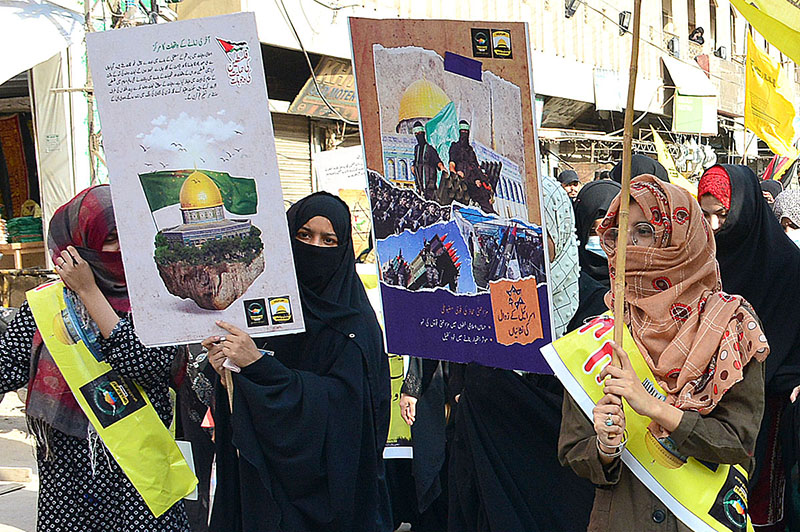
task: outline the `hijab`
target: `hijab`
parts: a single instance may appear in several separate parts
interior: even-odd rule
[[[653,247],[628,246],[626,266],[625,321],[646,362],[667,395],[667,402],[683,410],[693,410],[705,414],[711,412],[728,389],[743,378],[743,368],[753,357],[762,362],[770,352],[758,321],[749,304],[742,297],[723,293],[715,260],[715,242],[699,205],[685,189],[661,181],[651,174],[635,178],[631,185],[631,198],[649,218],[655,230],[655,243]],[[619,204],[618,197],[612,204],[598,231],[601,235],[617,223]],[[613,293],[606,294],[607,307],[613,308]],[[611,261],[615,259],[615,250],[604,245]],[[660,427],[654,426],[650,428],[658,436],[666,435]]]
[[[800,382],[800,328],[795,310],[800,297],[800,251],[785,233],[764,199],[756,176],[749,167],[738,165],[715,165],[701,177],[698,190],[708,189],[708,180],[717,180],[720,174],[727,176],[730,190],[730,206],[725,222],[715,236],[719,266],[723,287],[727,292],[741,295],[751,303],[762,323],[772,352],[766,363],[766,381],[768,390],[774,392],[787,392]]]
[[[784,217],[788,218],[796,226],[800,227],[800,190],[792,189],[780,193],[776,198],[773,207],[773,211],[779,222]]]
[[[544,211],[547,233],[554,243],[554,259],[550,264],[553,318],[556,339],[563,335],[568,324],[578,307],[578,255],[576,241],[574,216],[571,201],[563,188],[551,178],[544,176],[540,182],[543,188]]]
[[[633,154],[631,162],[631,179],[644,174],[654,175],[661,180],[669,183],[668,171],[656,160],[647,156],[639,154]],[[622,180],[622,161],[619,161],[611,171],[611,179],[620,184]]]
[[[109,185],[100,185],[86,189],[57,209],[50,221],[48,235],[48,246],[53,257],[72,245],[92,269],[98,286],[116,311],[129,312],[130,307],[120,252],[101,251],[106,239],[116,228]],[[45,458],[49,460],[51,430],[55,429],[67,435],[82,438],[88,437],[88,420],[82,412],[66,382],[43,341],[41,334],[38,329],[33,338],[30,376],[26,406],[28,426]]]
[[[768,203],[772,205],[777,197],[783,190],[783,185],[780,181],[771,179],[766,179],[759,182],[760,187],[763,192],[769,192],[774,200]]]
[[[581,271],[586,273],[595,280],[609,288],[608,262],[606,258],[587,250],[586,246],[594,221],[604,217],[613,199],[617,197],[621,188],[619,183],[609,180],[601,180],[588,183],[581,189],[576,198],[574,205],[577,234],[579,244],[578,251]]]

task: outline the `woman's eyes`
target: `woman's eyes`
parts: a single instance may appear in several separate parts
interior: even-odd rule
[[[301,239],[309,239],[311,235],[308,232],[304,231],[298,231],[296,238]]]
[[[338,241],[337,239],[328,237],[328,238],[325,239],[325,243],[333,245],[338,245]]]

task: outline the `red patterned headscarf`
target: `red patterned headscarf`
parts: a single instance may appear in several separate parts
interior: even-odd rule
[[[710,194],[718,200],[728,210],[730,210],[731,198],[731,190],[730,177],[722,166],[717,165],[710,168],[704,173],[699,182],[697,198],[699,199],[704,194]]]
[[[743,368],[753,358],[763,361],[770,351],[760,325],[749,304],[742,297],[723,293],[715,255],[715,242],[698,203],[683,188],[661,181],[649,174],[632,180],[631,199],[640,207],[655,229],[655,247],[628,246],[626,266],[625,320],[646,362],[668,396],[668,401],[683,410],[693,410],[705,415],[711,411],[730,387],[743,378]],[[616,224],[620,201],[616,198],[597,232],[601,235]],[[615,250],[605,246],[610,266],[614,264]],[[659,427],[650,427],[657,436],[668,435]],[[611,292],[605,297],[609,308],[613,308],[613,298]],[[611,275],[613,281],[615,273],[612,266]]]
[[[101,251],[104,241],[116,228],[110,189],[110,185],[99,185],[85,189],[71,200],[57,209],[50,221],[48,235],[48,247],[53,256],[59,254],[69,246],[74,246],[80,255],[91,267],[98,286],[116,310],[129,313],[130,307],[122,260],[120,252]]]

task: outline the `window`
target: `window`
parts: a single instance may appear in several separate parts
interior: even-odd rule
[[[731,54],[731,59],[739,52],[736,38],[737,34],[736,29],[736,14],[732,5],[730,8],[730,32]]]
[[[386,169],[387,177],[390,179],[396,179],[396,175],[395,162],[393,159],[387,159],[386,164]]]
[[[408,163],[405,159],[401,159],[399,163],[398,179],[403,180],[409,180],[408,171]]]
[[[691,33],[696,27],[696,11],[695,0],[688,0],[688,33]]]
[[[662,27],[666,30],[669,24],[671,24],[673,20],[672,7],[672,0],[662,0]]]

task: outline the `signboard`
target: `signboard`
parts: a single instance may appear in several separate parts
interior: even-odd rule
[[[322,97],[346,119],[354,122],[358,120],[358,110],[356,102],[355,86],[351,63],[347,60],[324,56],[315,69],[316,85],[313,76],[309,78],[288,109],[289,113],[332,119],[339,119],[341,118],[328,107]]]
[[[95,33],[86,36],[103,136],[119,236],[137,334],[147,346],[194,342],[220,331],[214,321],[225,320],[256,336],[302,331],[304,327],[283,203],[260,48],[253,14],[238,14]]]
[[[350,18],[350,26],[374,234],[381,279],[380,284],[388,351],[393,353],[483,364],[488,366],[544,372],[550,370],[537,351],[552,337],[549,308],[548,267],[539,205],[537,140],[533,117],[533,96],[526,26],[522,23],[498,23],[434,20],[382,20]]]

